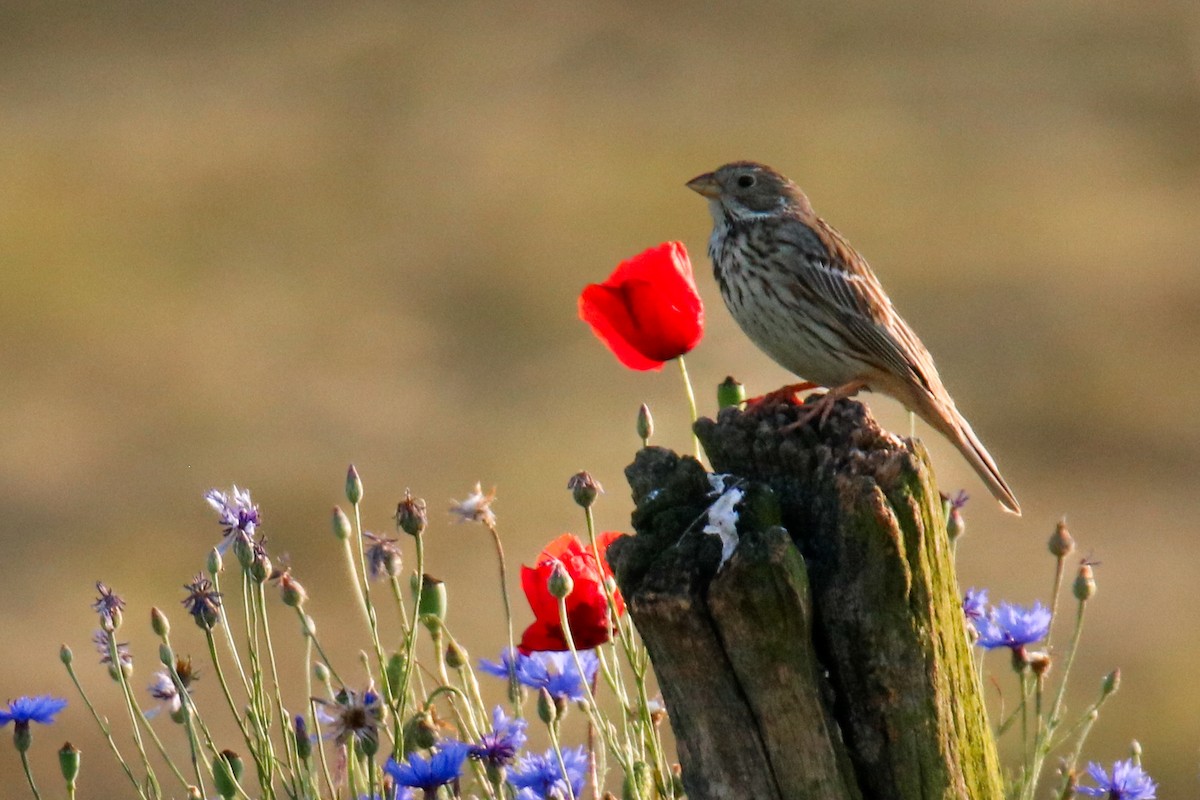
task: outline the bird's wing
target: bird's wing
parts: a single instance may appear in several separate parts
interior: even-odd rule
[[[824,254],[808,252],[806,258],[790,260],[801,288],[809,295],[816,309],[826,309],[831,318],[827,324],[839,324],[846,336],[846,345],[856,351],[865,361],[899,377],[909,379],[934,394],[939,394],[940,382],[932,358],[911,327],[899,316],[867,262],[833,229],[821,219],[805,223],[821,242]]]

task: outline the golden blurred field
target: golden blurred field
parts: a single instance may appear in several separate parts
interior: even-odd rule
[[[930,441],[944,487],[972,492],[960,580],[1023,603],[1047,594],[1053,566],[1044,542],[1063,513],[1085,554],[1102,561],[1071,702],[1080,709],[1115,665],[1125,674],[1086,755],[1110,763],[1137,737],[1163,797],[1196,797],[1200,757],[1200,596],[1197,592],[1200,453],[1200,8],[1193,2],[955,2],[688,4],[437,3],[4,5],[0,12],[0,531],[5,555],[0,590],[0,699],[50,691],[73,701],[53,729],[36,729],[33,759],[44,792],[59,796],[53,752],[68,736],[85,751],[81,797],[116,796],[120,776],[56,660],[61,641],[74,647],[81,672],[115,719],[120,708],[90,650],[92,582],[101,578],[124,595],[139,684],[149,683],[156,659],[146,614],[156,604],[174,616],[179,650],[203,654],[177,601],[219,533],[200,495],[211,486],[248,485],[263,508],[272,552],[289,554],[325,636],[348,653],[367,642],[344,587],[327,521],[351,461],[366,479],[366,527],[383,531],[405,486],[431,501],[431,571],[450,582],[452,623],[475,655],[493,656],[504,639],[491,550],[481,529],[453,526],[441,510],[478,480],[498,487],[500,525],[512,560],[531,560],[545,540],[582,522],[564,487],[569,474],[587,467],[609,488],[598,511],[603,528],[627,528],[629,507],[621,472],[636,446],[632,419],[642,400],[654,408],[660,445],[688,446],[678,375],[626,373],[574,316],[577,291],[644,246],[675,237],[690,245],[709,312],[709,333],[688,362],[707,412],[716,383],[732,371],[758,394],[788,379],[738,333],[722,307],[704,255],[710,218],[684,181],[725,161],[749,157],[774,165],[805,187],[817,208],[868,256],[899,307],[937,357],[944,379],[1022,499],[1023,519],[1004,516],[948,444]],[[16,754],[1,747],[0,784],[23,793]],[[907,416],[890,400],[867,398],[885,423],[907,432]],[[201,704],[220,700],[212,676],[201,682]],[[1002,657],[993,664],[1012,694]]]

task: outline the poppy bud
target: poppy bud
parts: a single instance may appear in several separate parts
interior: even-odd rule
[[[640,407],[638,412],[636,428],[637,434],[642,441],[644,446],[646,446],[654,431],[653,420],[650,410],[644,402]]]
[[[538,715],[542,722],[548,725],[552,725],[559,719],[559,708],[554,698],[545,687],[539,689],[537,701],[537,709]]]
[[[430,749],[439,741],[440,735],[436,724],[429,710],[423,710],[413,715],[404,727],[404,738],[406,745],[406,749]]]
[[[79,772],[80,766],[80,751],[69,742],[65,742],[58,752],[58,756],[61,772],[65,781],[69,787],[73,787]]]
[[[304,603],[307,598],[306,592],[301,584],[293,578],[285,571],[280,578],[279,584],[283,603],[289,607],[298,608]]]
[[[225,750],[213,757],[212,770],[215,787],[219,795],[226,800],[235,796],[237,792],[237,781],[241,776],[244,767],[241,757],[231,750]]]
[[[445,662],[448,667],[456,670],[461,669],[466,666],[469,662],[467,651],[463,648],[457,642],[452,640],[448,646],[445,655]]]
[[[427,574],[420,576],[421,586],[418,611],[421,622],[432,632],[445,619],[447,608],[447,590],[444,582]],[[413,579],[415,589],[416,575]]]
[[[60,646],[60,651],[59,656],[62,663],[69,666],[73,661],[73,652],[69,646],[64,644]]]
[[[735,407],[739,406],[746,401],[746,393],[744,385],[731,376],[729,376],[718,386],[717,393],[718,408],[723,409],[729,407]]]
[[[554,559],[547,583],[547,587],[551,595],[557,599],[563,599],[570,595],[574,587],[574,582],[561,560]]]
[[[223,571],[223,560],[220,552],[217,548],[213,548],[209,553],[207,558],[206,569],[209,574],[215,576]]]

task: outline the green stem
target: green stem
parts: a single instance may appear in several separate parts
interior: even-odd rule
[[[547,725],[549,736],[553,750],[560,766],[561,774],[564,778],[569,774],[566,767],[564,758],[562,754],[558,732],[558,723],[557,720]],[[573,788],[569,780],[564,780],[563,782],[567,789],[569,800],[576,800]]]
[[[35,783],[30,765],[28,760],[26,751],[20,750],[20,758],[25,775],[32,793],[36,800],[41,800],[41,796]],[[566,775],[565,768],[563,774]]]
[[[101,731],[115,757],[138,794],[141,800],[146,800],[143,789],[119,751],[106,720],[100,716],[87,694],[83,689],[71,664],[67,663],[65,666],[71,680]]]
[[[693,388],[691,383],[683,356],[679,356],[676,360],[678,362],[685,387],[692,426],[691,427],[694,455],[698,461],[702,460],[701,448],[699,440],[694,431],[694,425],[698,418],[697,409]]]
[[[507,626],[508,642],[508,651],[510,655],[515,653],[515,639],[511,603],[508,589],[506,559],[499,534],[495,525],[484,522],[485,526],[491,534],[499,565],[499,571],[501,590]],[[510,656],[509,663],[509,696],[513,706],[514,714],[519,715],[520,711],[519,704],[520,693],[516,670],[516,659]]]

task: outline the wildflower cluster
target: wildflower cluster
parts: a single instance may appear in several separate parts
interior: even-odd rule
[[[1133,758],[1112,764],[1111,773],[1099,764],[1090,762],[1084,776],[1078,771],[1079,758],[1102,707],[1119,687],[1120,672],[1116,669],[1101,681],[1099,696],[1073,721],[1068,721],[1065,697],[1068,678],[1079,646],[1087,604],[1096,595],[1095,563],[1085,559],[1079,562],[1071,591],[1076,603],[1074,624],[1056,687],[1051,687],[1051,668],[1059,658],[1050,638],[1058,613],[1068,560],[1076,546],[1064,522],[1058,524],[1047,545],[1056,564],[1049,608],[1039,601],[1027,606],[1004,601],[990,606],[986,590],[971,588],[963,595],[962,606],[967,633],[981,651],[1008,650],[1020,695],[1015,710],[1001,708],[997,736],[1002,737],[1011,730],[1020,730],[1023,759],[1009,794],[1019,800],[1034,799],[1046,760],[1055,751],[1066,751],[1060,760],[1060,774],[1054,797],[1064,800],[1077,795],[1109,798],[1113,800],[1153,800],[1157,787],[1140,765],[1140,749],[1135,745]],[[960,535],[963,528],[961,497],[946,503],[949,521],[956,516]],[[981,676],[985,664],[982,654],[976,661]]]

